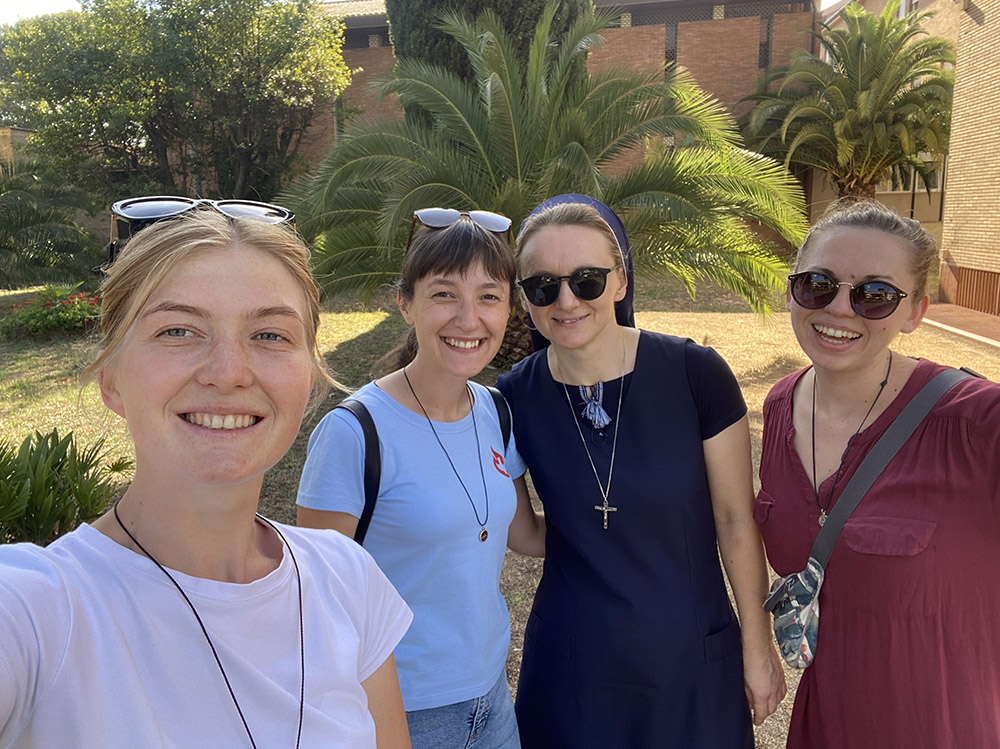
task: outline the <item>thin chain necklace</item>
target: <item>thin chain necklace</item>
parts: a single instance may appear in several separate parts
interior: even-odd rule
[[[191,600],[176,580],[164,566],[149,553],[126,527],[120,518],[117,502],[113,508],[114,517],[121,528],[141,552],[155,564],[178,590],[193,613],[210,648],[239,715],[252,747],[257,747],[248,724],[214,644],[200,616]],[[305,672],[303,611],[301,574],[293,550],[279,529],[270,520],[257,513],[256,518],[265,523],[275,531],[288,551],[295,570],[298,590],[300,657],[300,702],[296,743],[296,749],[298,749],[301,739],[304,708],[304,694]]]
[[[821,513],[817,522],[822,528],[828,517],[827,511],[830,507],[837,484],[847,456],[854,441],[862,429],[889,381],[891,370],[893,355],[890,349],[887,371],[869,408],[856,431],[848,441],[833,480],[830,491],[824,504],[820,502],[816,471],[816,444],[815,431],[816,409],[816,392],[817,388],[814,369],[814,377],[812,397],[811,423],[812,441],[812,481],[814,493],[814,500]]]
[[[597,470],[572,403],[566,383],[562,383],[564,392],[570,411],[596,480],[603,500],[603,505],[595,505],[594,509],[603,513],[603,529],[608,530],[608,513],[617,512],[619,508],[609,505],[608,499],[612,480],[616,454],[617,440],[621,418],[621,410],[625,381],[624,381],[626,361],[625,340],[623,334],[623,350],[622,367],[620,388],[617,411],[614,419],[615,425],[608,479],[606,486],[602,483]]]
[[[445,455],[455,475],[463,489],[474,511],[477,522],[481,529],[479,540],[484,543],[488,537],[486,526],[489,516],[489,498],[487,484],[482,463],[481,449],[474,409],[474,401],[470,386],[466,382],[466,390],[470,404],[470,411],[474,428],[477,449],[476,454],[480,469],[486,504],[485,511],[485,518],[481,520],[478,511],[469,491],[436,430],[432,421],[417,395],[407,374],[407,367],[403,367],[402,372],[410,391],[426,419],[438,443]]]

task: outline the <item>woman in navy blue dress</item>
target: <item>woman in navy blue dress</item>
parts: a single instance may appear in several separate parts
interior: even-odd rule
[[[785,695],[784,677],[762,606],[768,584],[762,546],[752,515],[753,490],[748,421],[741,391],[726,363],[712,350],[683,339],[634,329],[631,307],[631,260],[622,223],[606,205],[585,196],[567,194],[541,204],[525,222],[518,239],[518,265],[524,301],[545,347],[523,361],[497,383],[513,409],[516,440],[545,510],[547,528],[544,570],[526,630],[516,709],[524,749],[659,747],[722,749],[753,746],[752,720],[761,723]],[[736,600],[742,628],[730,606],[720,563],[720,551]]]

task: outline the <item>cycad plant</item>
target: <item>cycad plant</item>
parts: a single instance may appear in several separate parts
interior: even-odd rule
[[[525,60],[519,59],[495,14],[486,10],[474,23],[455,14],[443,15],[441,27],[462,43],[476,76],[472,84],[463,83],[453,72],[421,62],[400,60],[392,76],[378,83],[382,96],[397,95],[402,105],[417,105],[431,117],[373,121],[356,127],[334,145],[317,171],[284,195],[299,215],[300,227],[315,244],[315,267],[327,292],[358,288],[368,291],[396,278],[413,209],[429,206],[495,210],[513,218],[515,229],[534,206],[552,195],[569,192],[586,193],[604,201],[620,213],[630,233],[637,267],[679,277],[693,295],[697,280],[708,279],[743,296],[754,310],[768,309],[786,264],[753,229],[759,223],[794,243],[804,231],[802,192],[779,163],[740,148],[734,121],[723,107],[697,88],[688,75],[675,69],[646,72],[623,66],[580,75],[587,54],[611,19],[609,14],[584,13],[559,39],[549,34],[556,5],[548,5]],[[636,167],[621,169],[619,160],[638,151],[646,155]]]
[[[0,441],[0,544],[25,541],[43,545],[102,514],[126,472],[132,469],[132,460],[123,458],[107,463],[103,437],[89,447],[78,445],[72,431],[60,437],[58,429],[45,433],[37,432],[27,437],[18,448],[5,441]]]
[[[96,264],[96,242],[72,220],[73,211],[85,208],[86,200],[75,188],[56,185],[39,177],[32,165],[17,165],[0,161],[0,289],[57,281],[67,281],[86,278],[90,267]]]
[[[841,197],[850,195],[873,197],[879,181],[912,171],[921,176],[926,187],[937,160],[947,152],[953,81],[954,48],[947,39],[927,36],[920,23],[931,14],[917,11],[899,19],[899,0],[893,0],[876,16],[853,2],[843,9],[844,29],[823,24],[820,32],[812,32],[822,51],[818,56],[802,50],[794,52],[787,67],[777,68],[761,77],[756,92],[746,99],[756,104],[743,118],[742,124],[748,143],[760,152],[791,164],[827,171]],[[925,155],[933,157],[928,165]]]

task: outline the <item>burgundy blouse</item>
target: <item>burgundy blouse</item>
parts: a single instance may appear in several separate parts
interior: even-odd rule
[[[820,595],[820,625],[815,664],[804,671],[795,699],[787,747],[807,749],[887,749],[1000,747],[1000,384],[968,378],[951,389],[936,405],[871,488],[845,526],[832,555]],[[781,576],[803,569],[818,530],[819,511],[808,474],[793,447],[792,392],[804,370],[781,379],[765,400],[761,484],[754,511],[772,568]],[[887,410],[857,437],[845,460],[833,504],[868,451],[911,398],[943,367],[923,359]],[[820,497],[828,497],[832,476],[820,486]]]

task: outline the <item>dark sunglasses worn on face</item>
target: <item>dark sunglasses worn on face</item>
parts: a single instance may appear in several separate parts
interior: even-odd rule
[[[432,229],[441,229],[449,227],[459,221],[462,216],[467,217],[480,227],[485,230],[495,234],[508,234],[511,226],[511,219],[499,214],[484,210],[461,211],[456,209],[436,208],[419,209],[414,212],[406,248],[409,249],[417,223]]]
[[[600,297],[605,291],[608,274],[614,269],[598,267],[583,267],[568,275],[560,276],[545,274],[534,275],[518,282],[526,295],[528,303],[534,306],[549,306],[557,300],[562,282],[567,281],[571,292],[578,298],[585,301],[591,301]]]
[[[112,216],[111,241],[109,247],[109,262],[113,262],[122,243],[148,226],[161,220],[173,217],[202,206],[208,206],[231,218],[247,217],[273,224],[285,224],[294,225],[294,213],[282,207],[262,202],[245,200],[219,200],[197,199],[174,196],[150,196],[117,201],[111,208]]]
[[[856,285],[848,282],[840,282],[825,273],[814,271],[806,271],[789,275],[790,292],[794,301],[801,307],[814,310],[823,308],[832,303],[839,292],[840,286],[850,286],[850,306],[860,317],[871,320],[883,319],[891,315],[908,294],[886,281],[867,281]]]

